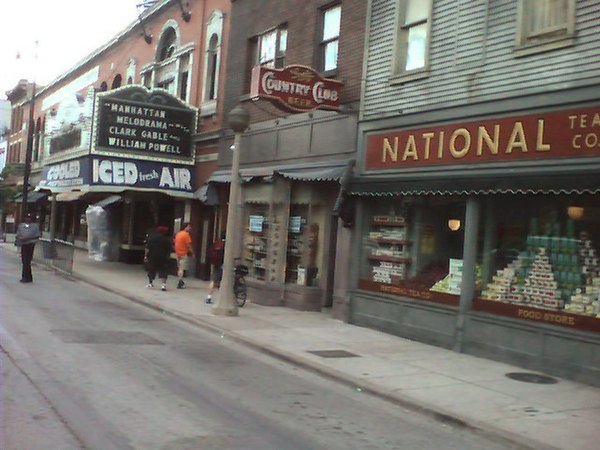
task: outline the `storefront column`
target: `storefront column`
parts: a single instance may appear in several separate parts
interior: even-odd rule
[[[56,193],[52,193],[51,205],[50,220],[50,224],[49,237],[50,241],[53,241],[56,237],[56,231],[57,209],[57,201],[56,199],[57,195]]]
[[[479,199],[474,197],[469,197],[466,203],[464,241],[463,248],[463,270],[459,309],[456,325],[454,351],[462,352],[463,348],[465,319],[467,314],[471,309],[472,301],[475,288],[475,279],[477,259],[478,229],[478,225],[480,212]]]
[[[135,206],[136,202],[134,198],[132,198],[130,203],[129,212],[130,212],[129,217],[128,224],[127,243],[130,247],[133,243],[134,237],[134,224],[135,210]]]

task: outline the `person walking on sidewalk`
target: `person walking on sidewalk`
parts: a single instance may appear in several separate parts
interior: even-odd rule
[[[146,266],[148,281],[147,288],[152,288],[154,280],[158,274],[162,281],[161,290],[166,292],[166,286],[168,274],[168,267],[169,259],[172,248],[172,244],[171,240],[168,236],[168,227],[164,226],[158,226],[154,232],[149,236],[146,245],[144,260]]]
[[[192,240],[190,233],[192,228],[190,224],[183,222],[181,230],[175,236],[174,245],[175,243],[175,250],[177,261],[177,275],[179,279],[177,287],[179,289],[185,288],[185,284],[183,280],[184,275],[187,268],[187,260],[188,256],[193,256]]]
[[[207,305],[212,303],[212,295],[215,288],[219,289],[223,273],[224,252],[225,246],[225,234],[223,233],[220,239],[214,242],[210,250],[209,257],[209,261],[212,266],[211,275],[211,281],[209,285],[209,292],[206,301]]]
[[[21,250],[22,270],[21,283],[29,283],[33,281],[31,265],[35,247],[35,245],[41,236],[41,232],[38,223],[33,223],[33,215],[29,212],[25,214],[23,222],[18,226],[15,239],[15,245],[19,246]]]

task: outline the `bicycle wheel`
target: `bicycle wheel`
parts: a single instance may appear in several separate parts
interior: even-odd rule
[[[247,291],[245,283],[243,279],[239,279],[235,281],[234,286],[234,293],[237,300],[238,307],[242,307],[245,305],[247,297]]]

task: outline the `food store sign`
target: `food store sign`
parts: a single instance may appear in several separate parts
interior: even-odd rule
[[[437,127],[393,131],[368,136],[366,148],[366,169],[388,169],[437,165],[452,165],[464,163],[474,163],[596,156],[600,156],[600,106],[589,108],[481,121],[446,125]]]
[[[257,65],[252,69],[251,98],[264,98],[273,102],[275,106],[289,112],[304,112],[316,109],[338,110],[340,105],[340,93],[343,83],[333,79],[322,78],[316,71],[309,67],[298,65],[288,66],[282,69],[278,69]]]

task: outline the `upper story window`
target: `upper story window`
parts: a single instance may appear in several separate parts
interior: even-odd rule
[[[528,54],[574,44],[575,22],[575,0],[519,0],[519,10],[517,32],[517,51]]]
[[[258,64],[270,67],[280,68],[285,66],[285,56],[287,48],[287,26],[281,26],[259,36],[258,37]]]
[[[215,101],[218,95],[219,81],[219,75],[221,56],[221,47],[224,15],[221,11],[215,10],[211,15],[207,23],[206,34],[206,42],[203,81],[203,88],[202,99],[204,104],[201,110],[201,114],[206,115],[216,113],[216,108]]]
[[[171,26],[165,30],[161,36],[160,42],[157,51],[157,61],[163,61],[172,57],[176,49],[177,43],[177,35],[175,30]]]
[[[416,74],[420,77],[427,69],[430,37],[431,17],[431,0],[401,0],[398,18],[398,26],[393,71],[393,75],[407,77]]]
[[[114,78],[111,87],[111,89],[115,89],[120,87],[122,83],[122,76],[119,74],[117,74]]]
[[[324,72],[331,72],[337,70],[338,64],[338,58],[339,42],[341,23],[341,5],[337,5],[322,11],[322,25],[320,47],[321,63],[321,70]]]

